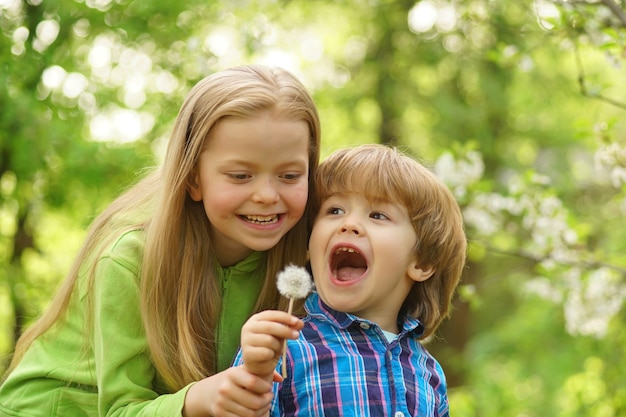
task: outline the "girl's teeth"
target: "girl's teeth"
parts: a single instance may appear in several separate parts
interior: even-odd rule
[[[273,223],[277,221],[278,217],[276,216],[259,216],[254,215],[250,216],[244,216],[246,220],[251,222],[258,223]]]

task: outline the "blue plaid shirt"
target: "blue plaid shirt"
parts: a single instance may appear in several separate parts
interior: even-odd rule
[[[308,314],[304,319],[305,325],[298,340],[288,340],[287,363],[288,375],[282,383],[274,385],[274,400],[270,416],[353,416],[357,417],[378,416],[449,417],[449,411],[445,376],[440,365],[417,339],[424,329],[418,320],[408,317],[404,321],[401,332],[394,341],[388,342],[381,329],[374,323],[349,314],[335,311],[322,302],[316,292],[307,298],[305,305]],[[241,357],[238,353],[234,363],[241,364]],[[281,363],[276,369],[280,372]]]

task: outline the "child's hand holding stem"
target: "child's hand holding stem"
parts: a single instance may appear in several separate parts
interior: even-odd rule
[[[275,379],[274,372],[282,351],[284,340],[289,339],[296,339],[303,324],[301,320],[287,312],[274,310],[266,310],[251,316],[242,328],[241,337],[241,346],[244,369],[253,374],[271,381]]]

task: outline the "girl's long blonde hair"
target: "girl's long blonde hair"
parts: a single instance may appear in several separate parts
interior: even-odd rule
[[[147,176],[119,197],[95,219],[66,279],[47,310],[40,319],[27,329],[19,340],[7,374],[15,367],[33,341],[63,317],[80,272],[87,271],[91,281],[98,254],[125,230],[145,228],[146,238],[141,274],[141,310],[150,353],[161,383],[171,392],[216,372],[215,331],[221,309],[221,292],[216,273],[217,266],[210,236],[211,227],[201,202],[194,202],[187,193],[187,186],[210,131],[224,117],[248,118],[270,109],[287,120],[303,120],[308,124],[310,133],[309,162],[309,188],[318,165],[320,141],[319,117],[312,98],[300,81],[288,72],[279,68],[252,65],[233,68],[216,73],[198,82],[189,92],[178,114],[162,166]],[[285,308],[275,285],[276,274],[288,263],[305,264],[310,220],[307,213],[266,255],[266,277],[254,310]]]

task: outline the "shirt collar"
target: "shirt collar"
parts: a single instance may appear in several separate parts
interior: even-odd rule
[[[379,327],[376,323],[360,318],[352,314],[335,310],[324,303],[316,291],[310,294],[305,302],[305,308],[308,314],[317,319],[329,322],[336,327],[340,329],[345,329],[354,324],[360,325],[362,323],[366,323],[372,326]],[[415,337],[420,337],[424,332],[424,327],[418,319],[407,315],[402,322],[402,330],[399,335],[399,338],[407,334],[411,334]]]
[[[233,275],[233,274],[237,276],[241,275],[246,276],[250,273],[257,270],[262,263],[261,260],[265,253],[266,252],[253,252],[245,258],[239,262],[231,266],[227,267],[222,267],[218,265],[218,268],[217,268],[219,276],[223,279],[224,275]]]

